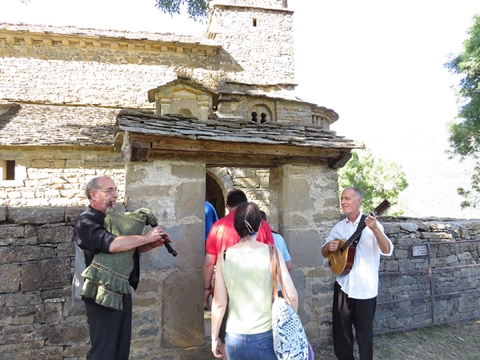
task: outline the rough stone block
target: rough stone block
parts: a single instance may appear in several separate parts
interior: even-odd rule
[[[49,346],[44,348],[23,352],[15,355],[18,356],[12,360],[32,360],[36,359],[49,360],[64,359],[64,352],[62,347],[53,347]]]
[[[45,225],[38,228],[38,244],[53,243],[68,243],[72,242],[73,230],[73,226],[68,226],[61,224],[63,225]]]
[[[179,185],[175,193],[175,214],[177,219],[181,219],[187,217],[194,216],[200,219],[204,219],[204,209],[205,187],[205,181],[199,181],[197,182],[184,182]]]
[[[6,264],[11,263],[20,263],[35,260],[39,260],[52,258],[56,258],[55,252],[53,248],[42,247],[32,246],[10,246],[6,247],[0,247],[0,263]]]
[[[4,295],[4,300],[5,306],[9,307],[20,306],[22,307],[27,306],[32,306],[37,305],[42,303],[42,299],[39,290],[35,292],[28,292],[26,293],[22,292],[18,292]]]
[[[55,301],[63,302],[66,299],[70,299],[71,297],[71,291],[70,280],[69,282],[64,288],[58,289],[50,289],[42,290],[41,294],[43,299],[47,299],[46,301],[50,300]]]
[[[10,293],[15,292],[19,290],[21,273],[21,266],[17,265],[11,265],[8,264],[4,265],[0,265],[0,293]]]
[[[184,271],[175,271],[164,281],[162,306],[163,322],[161,332],[161,346],[168,349],[173,348],[183,348],[203,345],[205,338],[204,330],[203,290],[202,276],[203,273],[201,268]],[[185,306],[185,299],[189,299],[189,306]]]
[[[49,333],[48,339],[51,344],[56,345],[66,345],[83,344],[87,342],[89,338],[89,330],[88,326],[86,322],[80,323],[60,323],[52,327]]]
[[[304,215],[306,214],[292,213],[284,213],[282,219],[283,227],[286,227],[292,229],[303,229],[309,226],[309,219]]]
[[[8,245],[14,243],[17,239],[25,237],[24,236],[24,232],[25,230],[23,226],[9,225],[4,225],[0,226],[0,245]]]
[[[48,289],[61,288],[69,285],[71,281],[70,274],[71,273],[70,266],[70,262],[63,259],[53,259],[51,260],[26,262],[22,268],[22,278],[21,282],[23,291],[44,290]]]
[[[18,224],[42,224],[49,223],[60,222],[64,221],[65,217],[65,207],[7,207],[7,217],[10,222]]]
[[[173,257],[163,246],[143,254],[141,258],[141,269],[147,270],[174,267],[189,268],[195,268],[203,266],[205,250],[204,229],[204,224],[200,222],[191,224],[178,226],[164,229],[169,234],[173,241],[172,246],[178,253],[177,257]]]
[[[0,221],[2,222],[6,220],[7,208],[6,206],[0,206]]]
[[[165,197],[169,197],[172,190],[172,186],[150,185],[148,186],[140,186],[136,188],[132,187],[129,187],[126,195],[128,198],[128,209],[130,212],[132,208],[130,202],[133,200],[143,199],[147,198],[148,199],[152,198],[157,200]],[[146,207],[141,205],[133,209],[137,209],[140,207]]]
[[[205,177],[205,168],[204,166],[196,165],[172,165],[172,175],[181,179],[197,179],[203,181],[204,181]]]
[[[0,308],[0,327],[14,326],[28,324],[32,324],[34,321],[34,316],[36,310],[34,306],[16,306],[12,307]]]
[[[306,209],[314,209],[314,199],[310,195],[309,191],[310,187],[307,180],[303,178],[284,178],[283,181],[284,184],[283,189],[283,193],[281,197],[283,204],[282,208],[291,212],[295,212],[297,211],[302,212]],[[289,226],[289,223],[284,225]]]
[[[317,233],[313,230],[300,232],[299,230],[294,231],[289,229],[284,231],[284,237],[292,259],[293,268],[302,267],[308,267],[323,266],[323,257],[320,250],[323,243],[323,239],[320,239]],[[301,261],[297,260],[301,258]]]
[[[62,317],[63,303],[58,303],[46,302],[39,306],[35,315],[35,321],[41,323],[58,323],[62,321]]]
[[[34,225],[25,225],[24,228],[24,235],[26,238],[35,237],[37,234],[37,227]]]
[[[16,333],[10,332],[3,335],[0,341],[0,346],[3,345],[8,344],[19,343],[30,342],[34,340],[34,333],[31,325],[30,325],[26,327],[28,327],[32,329],[31,331],[25,332],[19,329]],[[16,328],[24,327],[26,326],[20,326]]]

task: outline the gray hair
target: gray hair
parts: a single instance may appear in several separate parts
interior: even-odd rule
[[[98,190],[100,187],[99,180],[108,178],[109,177],[100,176],[92,179],[87,183],[86,188],[86,195],[89,200],[91,199],[90,191]]]
[[[357,197],[358,198],[363,199],[363,195],[360,189],[359,189],[355,187],[351,187],[343,189],[346,190],[353,190],[355,193]]]

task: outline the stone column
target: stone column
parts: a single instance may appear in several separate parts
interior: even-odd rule
[[[315,166],[284,165],[271,170],[270,175],[271,205],[271,220],[279,223],[279,232],[283,234],[292,256],[301,259],[302,266],[323,266],[323,260],[319,252],[320,247],[327,229],[333,221],[338,219],[338,189],[336,172],[323,165]]]
[[[326,236],[335,222],[339,219],[337,173],[323,164],[316,166],[305,166],[288,164],[270,169],[270,219],[274,224],[278,222],[279,233],[284,237],[292,259],[293,269],[290,273],[298,293],[299,299],[299,307],[298,311],[310,339],[319,339],[330,334],[329,323],[331,316],[331,301],[332,277],[329,270],[325,265],[320,249]]]
[[[204,345],[203,294],[204,226],[205,166],[180,162],[155,161],[127,164],[125,191],[126,205],[128,212],[143,207],[150,208],[158,218],[160,226],[172,236],[174,249],[179,253],[175,258],[163,247],[142,254],[141,265],[141,278],[138,290],[133,294],[134,304],[134,326],[132,344],[132,353],[139,357],[145,354],[152,358],[168,349],[200,346]]]

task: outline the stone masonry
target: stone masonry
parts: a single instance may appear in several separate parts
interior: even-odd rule
[[[0,165],[6,173],[14,162],[14,179],[0,181],[0,359],[83,359],[90,346],[83,303],[72,301],[70,286],[73,268],[72,224],[87,204],[84,188],[89,179],[100,174],[112,177],[120,192],[117,211],[131,211],[141,207],[150,207],[172,239],[179,256],[173,258],[163,247],[142,255],[140,285],[135,295],[131,359],[211,359],[211,354],[204,327],[202,266],[204,257],[204,198],[208,184],[222,205],[229,189],[240,188],[267,213],[270,225],[284,236],[293,260],[292,277],[299,294],[299,312],[313,346],[322,346],[330,341],[332,276],[318,249],[339,216],[337,168],[343,166],[355,145],[328,129],[339,117],[333,110],[295,98],[292,14],[285,0],[216,0],[205,37],[0,23]],[[448,220],[385,219],[385,227],[399,249],[382,263],[380,306],[375,326],[377,332],[392,331],[462,317],[478,317],[478,243],[466,242],[477,238],[479,223]],[[253,112],[267,120],[266,126],[252,127]],[[413,245],[427,245],[427,257],[413,253]],[[145,114],[157,109],[157,117]],[[451,289],[458,278],[461,287]],[[422,273],[431,270],[429,279]]]
[[[72,302],[70,285],[73,268],[74,249],[71,240],[73,219],[82,211],[84,207],[1,207],[0,213],[0,358],[24,360],[35,359],[83,359],[88,348],[88,329],[82,301]],[[415,275],[415,271],[428,267],[426,256],[418,257],[401,247],[427,244],[432,249],[431,258],[434,275],[437,267],[443,270],[436,277],[435,294],[443,294],[433,306],[437,323],[480,316],[480,299],[478,292],[480,273],[480,242],[463,243],[478,238],[480,222],[471,220],[386,218],[381,220],[397,249],[392,257],[382,260],[379,305],[376,317],[376,332],[396,331],[415,326],[427,326],[432,323],[429,302],[417,298],[430,291],[428,281]],[[208,341],[196,335],[195,327],[202,326],[203,312],[189,305],[192,296],[201,296],[201,291],[195,291],[201,284],[191,283],[189,272],[201,272],[201,261],[194,261],[189,253],[201,252],[202,248],[177,237],[189,236],[172,227],[174,246],[179,253],[178,259],[172,257],[162,248],[142,259],[142,275],[139,288],[134,294],[134,307],[132,359],[151,359],[166,356],[172,359],[211,359]],[[325,266],[316,267],[304,266],[293,269],[292,275],[297,281],[303,273],[306,280],[296,284],[301,296],[301,313],[310,338],[314,346],[326,346],[330,342],[331,302],[333,277]],[[175,205],[167,200],[164,204],[157,204],[156,212],[165,207],[162,217],[167,225]],[[190,312],[189,321],[177,325],[171,321],[170,315],[178,311]],[[200,206],[189,213],[184,213],[181,218],[190,221],[203,211]],[[151,187],[149,191],[164,191],[175,185],[167,181],[157,189]],[[186,169],[180,165],[174,172],[180,179]],[[311,254],[319,262],[323,262],[319,250]],[[173,294],[168,303],[163,302],[166,293]],[[140,167],[133,170],[132,176],[138,176],[141,171]],[[462,266],[470,266],[450,271],[446,268]],[[293,263],[301,263],[293,252]],[[143,180],[145,187],[151,181],[148,177]],[[191,195],[184,192],[177,200]],[[183,269],[180,273],[174,264],[180,265]],[[316,242],[319,249],[322,243],[320,239]],[[389,303],[392,298],[399,301]],[[153,314],[162,313],[163,317]]]

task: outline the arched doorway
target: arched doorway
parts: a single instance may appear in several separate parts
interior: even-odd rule
[[[212,174],[207,171],[206,176],[206,187],[205,194],[209,202],[214,206],[216,211],[219,218],[224,217],[226,208],[224,193],[221,187],[216,179]]]

